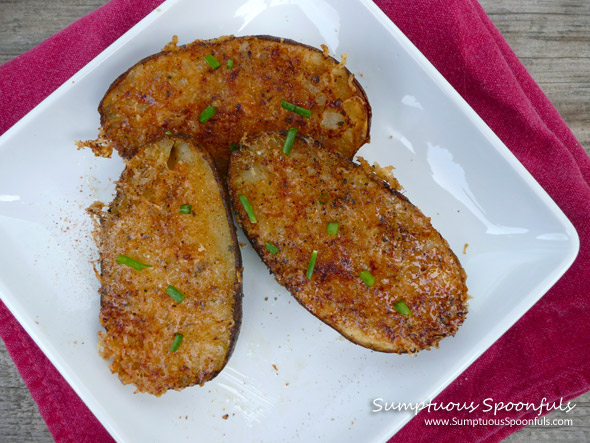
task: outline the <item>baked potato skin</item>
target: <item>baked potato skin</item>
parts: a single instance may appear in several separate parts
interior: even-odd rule
[[[466,274],[448,244],[432,226],[429,219],[405,197],[379,178],[366,163],[358,165],[306,138],[298,136],[288,157],[281,152],[285,133],[266,133],[245,140],[239,149],[232,154],[228,178],[228,187],[236,216],[253,246],[279,282],[309,311],[353,342],[376,351],[400,353],[413,353],[436,346],[441,339],[455,334],[467,314]],[[252,205],[257,221],[252,224],[239,198],[244,194]],[[311,280],[305,275],[313,250],[319,251]],[[402,299],[410,309],[413,315],[402,315],[392,306]],[[367,269],[376,279],[370,288],[360,277],[360,273]],[[328,222],[339,222],[337,236],[326,233]],[[269,241],[279,249],[274,255],[264,246]]]
[[[222,370],[233,351],[241,323],[242,283],[242,263],[234,227],[224,189],[216,173],[210,156],[187,140],[179,137],[167,137],[143,148],[127,164],[117,185],[115,198],[106,211],[102,211],[103,204],[98,202],[89,210],[98,219],[95,235],[100,255],[101,308],[99,321],[106,330],[99,332],[99,352],[110,364],[111,371],[117,374],[123,384],[135,384],[138,392],[146,392],[158,396],[170,389],[178,390],[211,380]],[[115,261],[120,253],[152,267],[139,271]],[[184,293],[185,300],[179,304],[165,292],[169,284]],[[170,348],[177,332],[185,336],[177,352],[171,352]],[[180,205],[192,204],[191,214],[180,214]]]
[[[198,40],[184,46],[176,46],[176,40],[166,46],[162,52],[143,59],[114,81],[99,105],[101,120],[99,142],[111,145],[125,158],[131,158],[135,154],[137,147],[163,136],[166,132],[188,134],[211,153],[221,177],[226,175],[231,143],[238,144],[244,134],[297,127],[301,133],[310,135],[349,158],[369,139],[371,109],[364,90],[348,70],[325,52],[290,40],[267,36],[229,37],[210,40]],[[311,118],[306,118],[280,107],[283,100],[311,110]],[[199,121],[199,114],[210,105],[218,111],[206,124]],[[204,59],[209,54],[213,55],[222,66],[214,70]],[[226,63],[233,59],[234,67],[229,69]],[[91,147],[100,144],[88,142]]]

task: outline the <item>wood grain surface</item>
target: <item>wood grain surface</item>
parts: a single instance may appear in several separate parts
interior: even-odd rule
[[[483,7],[537,82],[561,114],[585,149],[590,154],[590,0],[479,0]],[[100,0],[0,0],[0,65],[33,47],[87,13],[107,3]],[[0,441],[4,443],[17,442],[51,442],[52,438],[39,414],[38,410],[4,346],[0,340]],[[572,419],[572,424],[556,424],[549,426],[528,426],[507,438],[505,442],[590,442],[590,392],[573,400],[577,407],[568,414],[555,412],[545,416],[550,420]]]

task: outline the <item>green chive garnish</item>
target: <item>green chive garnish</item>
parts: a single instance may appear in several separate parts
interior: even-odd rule
[[[306,273],[306,277],[310,280],[311,280],[314,269],[316,262],[318,251],[314,250],[311,255],[310,259]]]
[[[164,133],[167,135],[172,135],[172,132],[168,130]]]
[[[171,285],[169,285],[165,291],[168,295],[178,303],[181,303],[185,298],[185,297],[178,289]]]
[[[185,204],[180,206],[179,213],[184,214],[191,214],[192,206],[193,205]]]
[[[232,152],[238,149],[240,147],[237,144],[233,143],[231,143],[230,146],[230,152]]]
[[[285,101],[281,101],[281,106],[286,109],[292,112],[294,112],[304,117],[309,118],[310,118],[311,114],[311,111],[307,109],[301,107]]]
[[[368,287],[370,287],[374,284],[375,280],[375,278],[369,271],[365,270],[364,270],[360,273],[360,277]]]
[[[171,351],[169,352],[175,352],[179,349],[180,345],[181,344],[183,339],[183,335],[178,333],[177,333],[174,338],[173,342],[169,350]]]
[[[199,116],[199,120],[201,123],[205,123],[211,119],[217,112],[217,111],[213,106],[209,105]]]
[[[205,56],[205,59],[212,69],[214,70],[220,67],[221,66],[220,64],[214,56],[210,54],[209,54]]]
[[[320,204],[324,204],[328,203],[330,198],[329,194],[322,192],[318,200]]]
[[[121,254],[116,258],[116,262],[120,264],[123,264],[131,267],[136,270],[140,271],[146,268],[152,267],[152,265],[145,264],[135,260],[125,255]]]
[[[281,106],[286,109],[293,112],[295,111],[295,105],[285,101],[281,101]]]
[[[337,235],[338,233],[339,227],[339,223],[337,222],[329,222],[327,226],[326,232],[331,235]]]
[[[270,242],[266,242],[265,245],[265,247],[271,254],[276,255],[279,251],[279,250],[274,244]]]
[[[232,69],[234,66],[234,61],[231,59],[227,61],[227,69]]]
[[[394,304],[394,307],[400,314],[405,315],[407,316],[412,314],[411,310],[409,308],[405,303],[403,300],[400,301]]]
[[[282,150],[283,153],[288,156],[290,154],[297,132],[297,128],[290,128],[288,131]]]
[[[248,216],[251,223],[255,223],[258,221],[257,220],[252,207],[248,199],[245,195],[239,195],[239,199],[243,206]]]
[[[300,107],[296,105],[295,112],[298,114],[304,117],[309,118],[311,117],[311,111]]]

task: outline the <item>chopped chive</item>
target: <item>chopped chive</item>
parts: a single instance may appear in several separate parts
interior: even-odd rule
[[[171,285],[169,285],[165,291],[168,295],[178,303],[181,303],[185,298],[185,297],[178,289]]]
[[[309,118],[311,117],[311,111],[300,107],[296,105],[295,112],[298,114],[304,117]]]
[[[368,287],[370,287],[374,284],[375,280],[375,278],[369,271],[365,270],[364,270],[360,273],[360,277]]]
[[[306,273],[306,277],[310,280],[311,280],[314,269],[316,262],[318,251],[314,250],[311,255]]]
[[[238,149],[240,147],[237,144],[233,143],[231,143],[229,148],[230,152],[232,152]]]
[[[170,348],[169,347],[170,352],[175,352],[179,349],[180,345],[181,344],[183,339],[183,335],[179,333],[177,333],[174,338],[173,342]]]
[[[274,244],[270,242],[266,242],[265,245],[265,247],[271,254],[276,255],[279,251],[279,250]]]
[[[116,258],[116,262],[120,264],[123,264],[131,267],[136,270],[140,271],[146,268],[152,267],[152,265],[145,264],[135,260],[125,255],[121,254]]]
[[[338,233],[339,227],[339,223],[337,222],[329,222],[327,226],[326,232],[331,235],[337,235]]]
[[[409,308],[405,303],[403,300],[400,301],[394,304],[394,307],[400,314],[405,315],[407,316],[412,314],[411,310]]]
[[[286,109],[292,112],[294,112],[304,117],[309,118],[310,118],[311,114],[311,111],[307,109],[301,107],[285,101],[281,101],[281,106]]]
[[[295,105],[285,101],[281,101],[281,106],[286,109],[293,112],[295,111]]]
[[[212,107],[214,106],[209,105],[206,109],[202,111],[198,118],[201,123],[205,123],[211,119],[217,112],[216,108]]]
[[[288,131],[282,150],[283,153],[288,156],[290,154],[296,135],[298,131],[297,128],[290,128]]]
[[[172,135],[172,132],[168,130],[164,133],[167,135]]]
[[[213,56],[213,55],[209,54],[205,56],[205,59],[211,68],[214,70],[220,67],[221,66],[217,59]]]
[[[191,214],[192,206],[193,205],[185,204],[180,206],[179,213],[184,214]]]
[[[234,61],[231,59],[227,61],[227,69],[232,69],[234,66]]]
[[[252,207],[248,199],[245,195],[239,195],[239,199],[243,206],[248,216],[251,223],[255,223],[258,221],[257,220]]]
[[[318,200],[320,204],[324,204],[328,203],[330,198],[329,194],[322,192]]]

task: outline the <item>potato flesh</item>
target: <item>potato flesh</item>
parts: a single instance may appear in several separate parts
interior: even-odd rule
[[[165,51],[143,60],[114,82],[100,104],[101,130],[99,139],[111,144],[124,158],[131,158],[135,154],[137,147],[162,136],[167,132],[189,134],[212,154],[221,177],[226,175],[231,143],[238,144],[244,134],[297,127],[301,133],[308,133],[349,158],[369,139],[370,108],[364,92],[351,73],[341,64],[319,50],[293,42],[267,37],[225,37],[219,39],[195,42],[183,47],[168,45]],[[280,107],[283,100],[311,110],[312,116],[308,119]],[[206,124],[199,121],[199,114],[211,104],[218,112]],[[222,65],[214,71],[204,59],[211,53]],[[232,69],[227,68],[227,60],[235,61]]]
[[[446,242],[432,226],[429,219],[399,193],[390,189],[382,180],[362,167],[300,138],[295,143],[289,156],[282,154],[283,135],[271,133],[249,139],[232,155],[228,184],[233,205],[240,223],[253,245],[280,283],[285,286],[302,305],[320,319],[354,342],[379,351],[412,353],[438,345],[441,338],[454,334],[466,315],[467,290],[464,270]],[[237,197],[242,194],[247,196],[255,212],[257,223],[250,222]],[[313,250],[319,251],[311,281],[306,278],[307,267]],[[410,316],[401,315],[393,306],[402,299],[413,312]],[[375,278],[374,286],[368,287],[359,276],[362,270],[368,270]],[[339,222],[338,235],[330,235],[326,231],[329,222]],[[275,256],[264,248],[266,242],[271,242],[280,249]]]
[[[223,200],[221,188],[206,157],[179,139],[168,139],[146,147],[129,162],[117,185],[117,195],[107,212],[99,212],[100,226],[97,233],[101,264],[101,305],[100,320],[106,331],[99,333],[99,347],[102,357],[112,360],[110,366],[124,384],[134,383],[138,391],[160,395],[168,389],[179,389],[204,382],[214,377],[223,367],[233,347],[240,321],[241,303],[240,263],[238,250]],[[128,266],[116,263],[116,259],[121,253],[153,267],[138,271]],[[165,291],[170,284],[186,295],[183,303],[176,303]],[[169,352],[176,333],[184,335],[179,351]],[[183,214],[178,211],[183,204],[192,204],[192,214]]]

